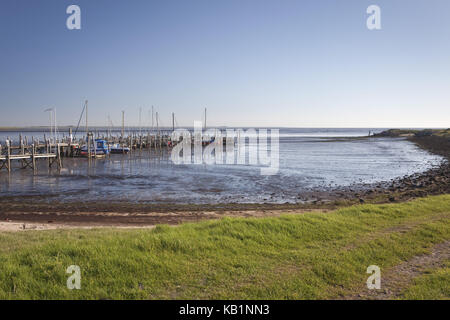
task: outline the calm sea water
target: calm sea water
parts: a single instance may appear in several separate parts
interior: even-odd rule
[[[94,161],[89,165],[87,159],[64,159],[64,167],[60,172],[54,169],[50,171],[43,162],[35,175],[29,170],[15,169],[10,175],[5,171],[0,171],[0,186],[1,196],[22,195],[51,195],[53,199],[64,201],[94,201],[99,200],[168,203],[264,203],[299,202],[306,192],[356,184],[386,181],[417,172],[424,171],[440,163],[442,158],[424,151],[403,138],[386,138],[337,141],[334,137],[344,137],[367,136],[369,131],[378,132],[383,129],[370,129],[280,129],[280,166],[278,174],[271,176],[261,176],[259,166],[239,165],[176,165],[171,162],[169,154],[145,151],[137,152],[130,156],[113,155],[109,158]],[[17,140],[18,132],[2,132],[0,136],[1,141],[7,136]],[[39,137],[42,133],[26,133],[25,135]]]

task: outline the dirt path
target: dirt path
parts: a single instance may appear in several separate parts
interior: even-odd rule
[[[0,222],[0,232],[13,232],[36,231],[50,230],[65,229],[84,229],[105,228],[112,227],[116,228],[131,229],[151,229],[155,227],[154,225],[135,226],[129,225],[122,225],[111,226],[105,225],[101,226],[99,225],[95,226],[91,226],[72,224],[50,224],[30,223],[4,222]]]
[[[365,286],[362,288],[360,293],[343,297],[343,299],[348,300],[362,299],[381,300],[397,299],[400,298],[405,289],[412,283],[413,279],[419,277],[428,269],[435,269],[443,267],[445,261],[450,259],[450,240],[436,245],[432,249],[431,253],[416,256],[411,259],[384,272],[381,270],[381,290],[370,290]]]
[[[102,213],[90,212],[64,213],[0,213],[0,231],[17,231],[82,228],[87,229],[106,227],[137,228],[148,228],[160,224],[176,225],[186,222],[195,222],[203,220],[219,219],[226,217],[274,217],[286,214],[303,214],[307,212],[325,212],[329,210],[315,209],[303,209],[301,210],[254,210],[232,211],[201,211],[171,212],[161,213],[157,212],[139,213],[128,213],[106,212]]]

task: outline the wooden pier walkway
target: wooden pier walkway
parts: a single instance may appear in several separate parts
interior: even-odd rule
[[[36,169],[36,164],[37,160],[46,159],[50,168],[55,164],[56,164],[58,168],[62,168],[61,152],[61,148],[67,144],[60,144],[52,145],[48,144],[44,145],[33,144],[29,146],[24,145],[21,141],[20,147],[11,147],[11,141],[7,140],[6,143],[6,147],[0,146],[0,171],[4,168],[9,172],[12,170],[12,161],[19,161],[22,168],[30,168],[34,170]],[[45,148],[47,152],[42,152],[40,151]],[[18,151],[18,153],[14,155],[14,151]],[[54,148],[55,152],[51,152]]]

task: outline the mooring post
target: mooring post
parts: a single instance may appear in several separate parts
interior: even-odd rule
[[[91,158],[91,137],[89,133],[87,135],[87,142],[88,156],[89,162]]]
[[[132,135],[130,135],[129,140],[130,151],[130,155],[131,155],[133,148],[133,142]]]
[[[58,142],[57,147],[57,154],[58,168],[61,169],[62,167],[61,153],[60,150],[60,145]]]
[[[19,144],[20,154],[24,155],[23,154],[23,147],[22,134],[19,134]]]
[[[34,172],[36,169],[36,163],[35,152],[36,154],[35,146],[35,142],[33,139],[32,148],[32,165]]]
[[[50,142],[47,138],[45,141],[46,154],[47,156],[48,166],[51,167],[51,159],[49,155],[50,153]]]
[[[7,145],[7,156],[6,154],[7,160],[7,167],[9,173],[11,170],[11,158],[10,160],[11,152],[11,143],[9,139],[6,141]]]
[[[67,141],[67,148],[65,150],[65,156],[67,157],[71,156],[71,152],[73,136],[72,129],[70,126],[69,131],[69,135],[66,141]]]
[[[93,140],[92,143],[93,143],[94,157],[96,160],[97,156],[96,151],[97,147],[96,144],[95,135],[92,140]]]

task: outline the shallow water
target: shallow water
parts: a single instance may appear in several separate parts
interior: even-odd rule
[[[35,175],[29,170],[14,169],[9,176],[3,169],[0,174],[0,187],[2,196],[24,195],[51,195],[53,200],[66,201],[96,201],[101,200],[167,203],[268,203],[301,202],[302,194],[315,190],[322,190],[339,186],[386,181],[417,172],[424,171],[440,163],[442,158],[423,151],[405,139],[397,138],[386,138],[337,141],[331,137],[356,136],[367,135],[369,129],[283,129],[280,133],[280,166],[278,174],[271,176],[261,176],[259,166],[241,165],[176,165],[171,162],[169,154],[150,151],[136,152],[132,155],[113,155],[109,158],[93,161],[88,165],[88,159],[64,159],[64,167],[60,173],[57,169],[49,170],[42,161]]]

